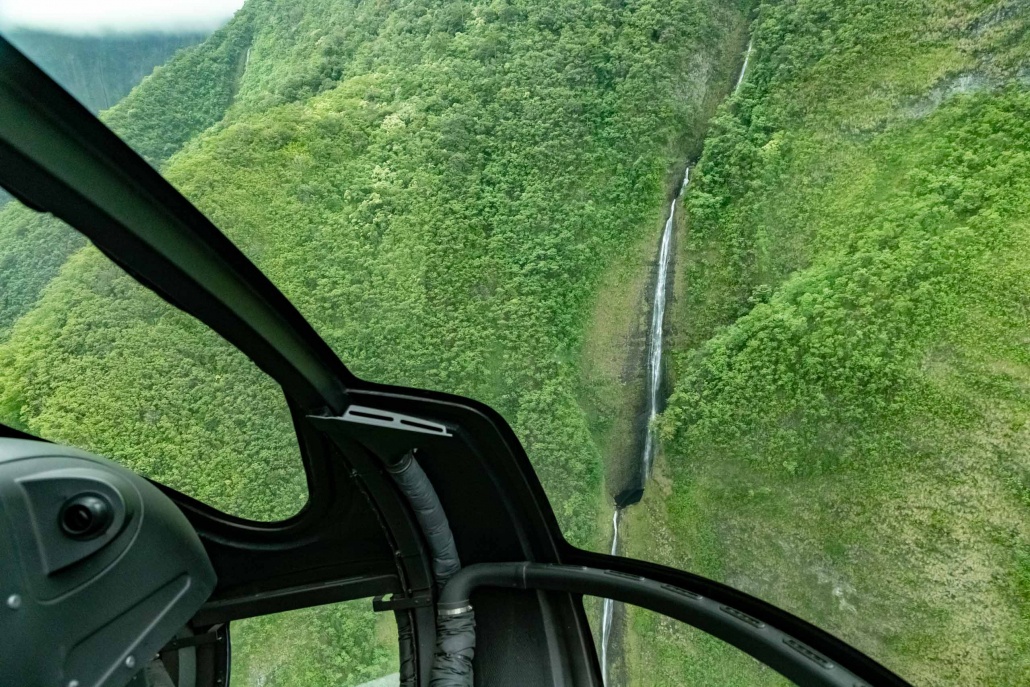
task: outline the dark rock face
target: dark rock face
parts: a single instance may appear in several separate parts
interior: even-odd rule
[[[644,491],[642,487],[630,487],[618,493],[615,498],[616,507],[620,509],[639,503],[642,498]]]

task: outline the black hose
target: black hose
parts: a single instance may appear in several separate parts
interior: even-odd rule
[[[437,606],[439,612],[457,613],[460,608],[471,607],[469,599],[472,590],[482,586],[527,589],[526,572],[531,565],[536,566],[525,561],[517,563],[484,563],[468,566],[454,576],[441,593]]]
[[[438,591],[442,591],[448,583],[461,569],[455,541],[445,512],[432,484],[411,451],[387,469],[411,506],[428,545],[432,559],[433,575]],[[436,622],[436,647],[430,681],[430,687],[472,687],[473,681],[472,665],[475,643],[475,622],[470,606],[465,613],[438,615]],[[413,687],[416,683],[414,634],[410,617],[403,611],[396,613],[401,660],[401,687]]]
[[[469,599],[473,590],[483,586],[556,591],[608,598],[651,610],[684,622],[733,645],[800,685],[816,685],[828,687],[864,687],[867,683],[845,668],[832,662],[799,640],[735,608],[688,590],[622,572],[575,566],[518,562],[476,564],[464,568],[451,579],[441,594],[437,605],[439,617],[473,617]],[[471,686],[471,680],[466,683],[439,682],[440,686]]]
[[[442,589],[450,578],[460,570],[461,566],[453,536],[448,520],[431,482],[414,457],[414,451],[410,451],[394,464],[386,467],[415,512],[416,517],[427,541],[432,558],[433,574],[438,589]]]
[[[437,644],[430,679],[430,687],[473,687],[473,661],[476,637],[474,614],[470,606],[454,614],[441,614],[439,610],[436,622]]]
[[[483,586],[525,588],[525,570],[527,563],[511,564],[476,564],[463,569],[453,576],[441,593],[437,606],[437,647],[431,676],[430,687],[473,687],[473,663],[475,644],[475,624],[474,611],[468,599],[473,588]]]

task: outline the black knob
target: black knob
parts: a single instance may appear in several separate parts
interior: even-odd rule
[[[62,507],[60,514],[60,526],[64,533],[72,538],[82,540],[95,538],[107,530],[113,519],[113,510],[110,503],[103,497],[93,494],[82,494],[68,500]]]

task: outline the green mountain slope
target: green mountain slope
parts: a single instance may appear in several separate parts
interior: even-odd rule
[[[250,255],[310,318],[355,372],[380,381],[434,387],[472,395],[499,406],[527,442],[573,538],[589,542],[600,485],[599,463],[575,400],[576,361],[584,312],[598,274],[626,240],[636,238],[661,211],[666,175],[676,158],[677,134],[696,118],[706,86],[703,68],[728,14],[717,5],[690,1],[662,8],[649,4],[618,10],[579,1],[555,7],[412,3],[393,8],[360,4],[252,2],[203,46],[182,52],[104,116],[113,127],[160,163],[174,142],[152,146],[146,136],[172,124],[185,137],[191,128],[206,129],[163,165],[166,174]],[[31,394],[12,371],[3,384],[6,395]],[[28,358],[16,333],[6,348],[16,357]],[[44,416],[24,412],[20,421],[31,430]],[[49,291],[40,307],[65,308]],[[199,113],[196,122],[178,121],[180,112]],[[178,111],[161,106],[175,97],[182,102]],[[25,223],[16,207],[8,223]]]
[[[885,3],[805,1],[761,4],[753,27],[754,51],[745,83],[714,120],[687,204],[686,237],[680,255],[684,280],[676,312],[675,390],[662,424],[667,441],[657,485],[631,524],[637,552],[735,585],[822,625],[920,685],[1021,685],[1030,683],[1030,159],[1030,13],[1024,3],[944,0]],[[669,638],[646,648],[641,665],[660,664],[673,674],[687,659],[692,644]]]
[[[799,0],[759,5],[749,71],[741,89],[715,116],[689,194],[681,234],[673,330],[675,391],[663,419],[665,452],[642,505],[626,515],[628,552],[724,580],[823,625],[920,685],[1030,683],[1030,211],[1030,18],[1022,3],[978,0]],[[379,381],[457,391],[497,406],[522,438],[572,542],[603,549],[602,449],[600,414],[626,414],[606,399],[584,406],[618,386],[583,381],[585,331],[627,318],[596,302],[645,281],[625,256],[657,237],[673,174],[694,146],[711,94],[725,88],[726,51],[736,51],[742,8],[730,0],[354,2],[251,0],[226,27],[162,65],[102,118],[213,218],[303,311],[357,374]],[[94,450],[233,513],[271,521],[301,508],[306,492],[288,415],[274,386],[227,345],[138,286],[54,220],[10,203],[0,209],[0,422]],[[234,624],[238,680],[269,685],[357,684],[396,669],[394,639],[363,604]],[[624,647],[633,684],[776,684],[779,679],[709,638],[689,636],[653,615],[631,613]]]
[[[602,547],[599,522],[605,520],[601,459],[578,400],[580,349],[601,278],[626,247],[649,239],[664,209],[668,186],[697,126],[726,32],[741,22],[736,3],[719,0],[608,2],[355,2],[251,0],[226,27],[157,70],[102,117],[215,220],[298,306],[356,373],[377,381],[430,387],[474,396],[499,408],[523,440],[571,540]],[[94,249],[67,242],[60,257],[35,270],[41,248],[53,246],[62,229],[14,204],[0,211],[0,256],[11,268],[0,273],[0,421],[118,458],[144,473],[234,513],[266,520],[289,516],[304,502],[303,480],[288,415],[255,368],[123,276]],[[236,634],[249,682],[272,685],[353,684],[396,667],[396,652],[366,638],[372,615],[364,607],[335,607],[318,618],[317,642],[282,643],[282,636],[301,636],[304,620],[242,623]],[[349,647],[331,666],[322,660],[337,647]]]
[[[13,29],[3,32],[3,36],[42,68],[89,109],[94,112],[104,111],[119,101],[157,66],[163,64],[179,49],[202,41],[206,35],[201,33],[77,36],[25,29]],[[11,197],[0,188],[0,207]]]

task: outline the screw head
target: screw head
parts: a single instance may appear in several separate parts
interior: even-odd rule
[[[15,610],[19,609],[22,604],[22,598],[17,594],[11,594],[6,600],[6,604],[10,609]]]
[[[80,687],[80,684],[78,680],[73,679],[68,683],[67,687]]]
[[[135,667],[136,663],[135,659],[132,655],[128,655],[125,659],[124,663],[127,668],[131,669]]]

